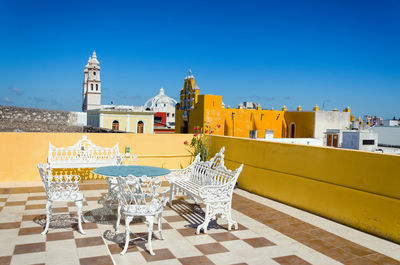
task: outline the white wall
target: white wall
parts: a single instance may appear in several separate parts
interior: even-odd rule
[[[86,126],[87,124],[87,113],[85,112],[71,112],[72,115],[75,116],[76,120],[75,124],[72,125],[82,126]]]
[[[399,121],[397,120],[383,120],[383,126],[399,126]]]
[[[348,149],[360,150],[359,149],[359,144],[360,140],[359,133],[358,131],[343,131],[342,134],[343,139],[342,140],[342,147]]]
[[[99,120],[99,113],[96,113],[92,114],[88,113],[87,116],[87,125],[90,126],[96,127],[100,127]]]
[[[398,127],[390,126],[392,127],[372,127],[371,130],[379,135],[378,144],[395,145],[396,145],[400,146],[400,127],[396,126]]]
[[[368,151],[372,152],[376,151],[378,142],[378,134],[375,133],[371,131],[366,130],[358,131],[360,130],[356,130],[352,131],[343,131],[343,142],[342,146],[343,148],[359,150]],[[364,144],[363,141],[366,140],[372,140],[375,142],[371,145],[372,144]]]
[[[327,129],[345,129],[349,127],[350,125],[350,112],[328,111],[315,111],[315,125],[314,138],[322,138],[326,137],[325,133]]]

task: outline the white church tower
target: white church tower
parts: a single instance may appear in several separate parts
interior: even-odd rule
[[[85,67],[84,71],[83,94],[82,112],[93,109],[99,109],[101,105],[101,92],[100,69],[99,62],[97,59],[96,52],[94,51],[92,56],[89,58],[88,63]]]

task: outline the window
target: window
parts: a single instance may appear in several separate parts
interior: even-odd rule
[[[295,133],[296,127],[295,123],[291,123],[293,124],[290,124],[290,138],[295,138]]]
[[[375,143],[375,141],[373,140],[363,140],[363,145],[374,145]]]
[[[96,72],[93,72],[93,75],[96,75]]]
[[[172,113],[172,117],[174,117],[174,113]]]
[[[116,120],[114,120],[112,124],[112,129],[115,130],[119,130],[119,122]]]
[[[96,91],[98,91],[98,84],[96,84]]]
[[[93,84],[91,84],[91,89],[93,92]]]
[[[249,133],[249,138],[254,139],[258,138],[257,137],[257,130],[250,130]]]
[[[143,121],[139,121],[137,125],[137,133],[143,133],[144,129],[144,125]]]
[[[155,122],[162,123],[162,117],[156,116],[155,115],[154,120]]]
[[[171,116],[169,115],[171,114],[167,113],[167,117]]]

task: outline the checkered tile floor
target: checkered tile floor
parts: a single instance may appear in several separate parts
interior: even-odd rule
[[[115,232],[112,227],[115,222],[115,216],[110,214],[101,219],[102,207],[98,202],[106,191],[104,185],[83,184],[81,188],[85,196],[84,210],[86,219],[90,222],[83,225],[86,235],[81,235],[76,229],[76,206],[72,203],[59,203],[55,205],[49,232],[45,237],[41,235],[45,220],[45,195],[40,188],[0,189],[0,264],[167,264],[347,264],[400,264],[400,261],[373,249],[367,248],[286,213],[269,206],[262,202],[268,200],[239,190],[235,191],[233,202],[233,218],[239,222],[239,230],[227,231],[226,224],[222,220],[210,223],[208,234],[195,235],[196,226],[205,218],[202,206],[184,198],[176,199],[172,207],[165,207],[163,215],[163,234],[166,240],[160,240],[157,231],[153,235],[153,249],[157,255],[151,256],[146,249],[147,228],[141,219],[135,219],[131,224],[132,236],[128,251],[124,256],[120,255],[124,242],[124,222],[120,227],[119,231]],[[387,242],[393,253],[400,250],[398,245]]]

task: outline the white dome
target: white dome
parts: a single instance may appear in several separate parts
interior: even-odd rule
[[[144,105],[145,108],[151,108],[149,109],[153,111],[153,110],[162,111],[162,109],[164,109],[168,107],[175,107],[177,101],[174,99],[165,95],[164,90],[165,89],[161,88],[159,94],[152,98],[147,101],[146,102]]]

